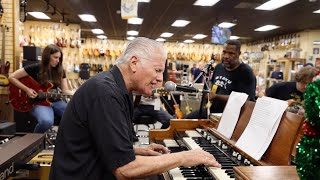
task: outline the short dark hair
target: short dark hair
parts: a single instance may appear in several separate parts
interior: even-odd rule
[[[240,52],[241,46],[241,44],[239,40],[227,40],[225,44],[230,45],[232,45],[236,46],[236,50]]]

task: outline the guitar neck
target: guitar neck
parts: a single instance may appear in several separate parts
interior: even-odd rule
[[[71,95],[67,95],[56,93],[43,92],[39,91],[38,94],[39,98],[46,98],[61,99],[70,98],[73,96]]]

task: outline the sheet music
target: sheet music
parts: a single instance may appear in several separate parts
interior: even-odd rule
[[[253,110],[253,112],[249,122],[246,128],[239,139],[235,145],[254,158],[259,160],[265,152],[270,144],[275,134],[280,123],[281,118],[288,105],[289,104],[285,101],[280,100],[268,97],[263,97],[258,99]]]
[[[224,110],[220,121],[218,126],[217,131],[224,135],[226,137],[230,139],[232,135],[236,125],[239,118],[241,108],[247,99],[248,97],[248,95],[244,93],[235,92],[233,91],[230,95]]]

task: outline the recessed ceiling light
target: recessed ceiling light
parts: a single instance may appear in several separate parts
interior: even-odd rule
[[[212,6],[216,4],[216,3],[220,1],[221,0],[198,0],[192,5],[199,6]]]
[[[156,41],[163,42],[167,40],[163,38],[157,38]]]
[[[104,31],[101,29],[91,29],[92,33],[97,34],[104,34]]]
[[[97,38],[102,39],[107,39],[107,36],[103,35],[98,35]]]
[[[241,38],[238,36],[230,36],[230,40],[235,40]]]
[[[128,39],[126,40],[134,40],[136,38],[132,36],[130,36],[126,38]]]
[[[279,28],[281,26],[270,25],[267,25],[260,27],[254,30],[257,31],[268,31]]]
[[[136,0],[139,2],[149,3],[151,1],[149,0]]]
[[[170,26],[180,27],[184,27],[190,23],[190,21],[182,20],[177,20]]]
[[[49,17],[45,14],[42,12],[29,12],[27,13],[34,17],[38,19],[50,19],[50,17]]]
[[[133,24],[137,25],[138,24],[142,24],[143,20],[142,18],[129,18],[128,20],[128,24]]]
[[[131,31],[127,31],[127,35],[134,36],[136,36],[140,33],[138,31],[130,30]]]
[[[188,39],[183,42],[185,43],[193,43],[195,41],[193,40]]]
[[[313,11],[313,13],[320,13],[320,8],[319,10]]]
[[[272,0],[268,1],[261,5],[255,8],[255,9],[260,10],[274,10],[281,7],[296,1],[296,0]]]
[[[172,33],[164,32],[166,33],[163,33],[159,36],[162,37],[170,37],[174,34]]]
[[[207,35],[201,34],[195,34],[197,35],[193,36],[193,39],[202,39],[206,37],[207,37]]]
[[[228,22],[223,22],[218,25],[218,26],[222,28],[229,28],[235,26],[236,24]]]
[[[88,14],[80,14],[78,15],[81,20],[83,21],[90,22],[97,22],[96,18],[95,17],[95,16]]]

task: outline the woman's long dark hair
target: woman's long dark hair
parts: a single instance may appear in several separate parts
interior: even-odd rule
[[[39,78],[40,76],[40,81],[41,85],[46,85],[49,81],[55,85],[55,86],[59,86],[61,82],[61,80],[63,76],[63,67],[62,63],[63,59],[63,55],[62,50],[57,46],[52,44],[47,46],[46,46],[44,50],[43,49],[41,64],[40,73]],[[50,59],[51,55],[56,53],[59,52],[61,53],[61,57],[59,58],[59,62],[57,66],[55,67],[51,67],[50,63]]]

